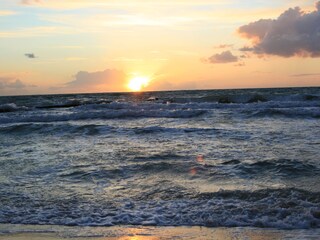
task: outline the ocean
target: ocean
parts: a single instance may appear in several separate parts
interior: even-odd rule
[[[0,224],[11,224],[79,226],[120,226],[124,225],[165,226],[246,227],[284,229],[315,229],[320,227],[320,88],[284,88],[273,89],[207,90],[128,93],[113,93],[19,96],[0,97]]]

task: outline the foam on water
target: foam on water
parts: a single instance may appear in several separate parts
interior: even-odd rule
[[[217,227],[221,226],[228,227],[244,226],[278,228],[289,229],[316,228],[320,227],[319,194],[295,189],[266,189],[255,191],[221,191],[214,193],[204,193],[192,195],[181,188],[175,187],[159,189],[138,195],[126,200],[97,198],[97,200],[80,198],[74,195],[63,199],[52,198],[49,203],[34,196],[17,195],[12,197],[20,199],[24,202],[14,206],[7,200],[0,202],[5,205],[0,212],[0,223],[71,225],[90,226],[131,225],[183,226],[204,226]]]

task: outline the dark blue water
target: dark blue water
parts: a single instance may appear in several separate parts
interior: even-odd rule
[[[5,97],[0,97],[0,223],[78,225],[89,226],[134,225],[176,226],[185,225],[193,226],[228,227],[238,226],[265,227],[287,229],[320,228],[320,88],[294,88],[290,89],[261,89],[239,90],[184,91],[125,94],[87,94]]]

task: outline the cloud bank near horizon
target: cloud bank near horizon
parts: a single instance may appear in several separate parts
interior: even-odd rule
[[[80,90],[78,91],[85,90],[93,90],[97,88],[102,87],[101,89],[106,91],[114,90],[112,91],[117,90],[114,86],[119,86],[119,83],[124,83],[126,79],[126,76],[124,72],[119,70],[113,69],[107,69],[103,71],[90,72],[86,71],[80,71],[76,73],[73,80],[65,84],[65,88],[75,90]],[[104,86],[108,86],[107,90],[103,88]]]
[[[26,88],[27,86],[27,85],[23,83],[20,79],[15,79],[4,77],[0,77],[0,89],[17,89]]]
[[[239,49],[243,51],[250,51],[259,55],[274,55],[284,57],[291,57],[295,56],[302,57],[320,57],[320,0],[315,4],[316,10],[311,12],[304,12],[299,7],[291,8],[282,13],[277,19],[261,19],[242,26],[238,29],[238,33],[243,37],[251,41],[252,46],[247,46]]]
[[[4,94],[14,92],[19,93],[23,93],[30,88],[34,88],[37,87],[36,85],[28,84],[21,80],[17,78],[7,77],[0,77],[0,94]]]

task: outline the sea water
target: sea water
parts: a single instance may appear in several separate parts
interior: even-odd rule
[[[15,224],[81,226],[107,226],[130,225],[175,226],[242,227],[264,227],[282,229],[307,229],[320,228],[320,88],[288,88],[283,89],[216,90],[155,92],[19,96],[0,97],[0,224]]]

